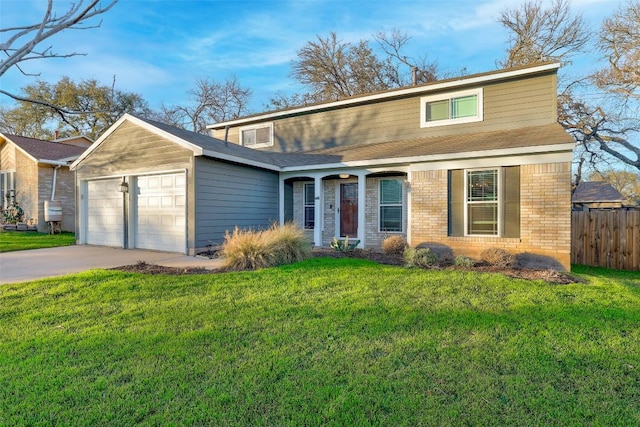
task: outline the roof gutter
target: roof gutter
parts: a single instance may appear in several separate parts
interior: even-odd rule
[[[54,166],[59,166],[57,167],[64,166],[69,166],[69,163],[64,161],[60,161],[43,159],[40,159],[36,161],[40,164],[44,164]]]
[[[564,152],[568,153],[572,152],[575,147],[575,143],[563,143],[545,146],[536,146],[465,152],[403,157],[360,160],[353,160],[341,162],[324,164],[313,164],[298,166],[286,166],[279,169],[284,172],[325,169],[334,169],[348,167],[386,166],[395,164],[422,163],[444,161],[454,159],[471,159],[485,157],[499,157],[520,155],[527,154],[552,153]]]

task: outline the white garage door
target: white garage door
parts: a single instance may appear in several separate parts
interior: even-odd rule
[[[123,210],[124,202],[122,193],[118,191],[119,187],[120,179],[103,180],[89,181],[87,188],[87,234],[86,243],[89,244],[110,246],[123,247]]]
[[[137,177],[137,221],[135,247],[140,248],[176,252],[184,252],[186,244],[186,182],[184,173],[170,174],[143,176]]]

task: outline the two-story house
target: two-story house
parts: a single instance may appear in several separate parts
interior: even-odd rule
[[[334,237],[358,238],[362,247],[378,247],[387,235],[402,234],[412,246],[435,245],[448,248],[457,254],[476,255],[484,248],[497,247],[551,257],[569,269],[571,191],[570,186],[573,140],[557,122],[557,64],[548,63],[478,74],[349,98],[327,103],[259,114],[209,126],[212,138],[129,116],[123,117],[72,166],[77,172],[78,190],[82,201],[78,219],[81,243],[103,242],[93,224],[109,223],[98,207],[106,190],[113,198],[111,220],[119,221],[112,231],[120,239],[112,244],[128,247],[144,247],[149,240],[152,248],[161,248],[162,229],[174,228],[171,249],[192,254],[209,242],[220,242],[225,232],[236,226],[264,227],[270,220],[293,221],[306,229],[315,246],[327,246]],[[155,216],[156,236],[148,238],[149,216]],[[113,196],[120,184],[126,184],[135,191]],[[149,177],[159,184],[150,192]]]

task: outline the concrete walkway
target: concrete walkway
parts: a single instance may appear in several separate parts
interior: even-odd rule
[[[14,283],[75,273],[97,268],[109,268],[135,264],[142,260],[147,263],[171,267],[197,267],[209,269],[214,269],[221,266],[222,260],[188,256],[175,253],[160,252],[136,249],[120,249],[116,248],[81,245],[0,253],[0,284]]]

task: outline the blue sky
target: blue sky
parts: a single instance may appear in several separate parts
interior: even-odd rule
[[[241,85],[253,89],[251,112],[261,112],[268,100],[278,92],[289,94],[302,91],[289,76],[291,60],[306,42],[334,31],[343,42],[369,39],[378,31],[401,29],[412,37],[406,54],[417,57],[427,54],[429,59],[437,61],[442,71],[454,71],[465,67],[470,74],[496,69],[496,60],[503,58],[509,36],[496,21],[501,9],[520,5],[520,0],[483,0],[363,1],[349,0],[271,1],[188,1],[122,0],[103,16],[100,28],[81,31],[64,31],[46,42],[58,53],[80,52],[88,55],[65,59],[50,59],[25,63],[22,68],[29,73],[40,73],[40,79],[54,83],[66,75],[75,80],[94,78],[109,86],[115,74],[117,89],[140,93],[154,109],[162,102],[168,105],[186,104],[188,97],[187,92],[198,77],[221,81],[235,74]],[[0,5],[0,28],[36,23],[42,17],[46,4],[44,0],[1,0]],[[621,4],[616,0],[572,0],[572,10],[579,12],[596,31],[603,17],[610,15]],[[34,82],[36,78],[23,76],[14,68],[0,78],[1,89],[17,93],[21,87]],[[566,72],[577,73],[597,67],[599,57],[578,57]],[[69,1],[55,1],[56,8],[61,11],[68,9]],[[0,97],[0,106],[13,104],[7,97]]]

